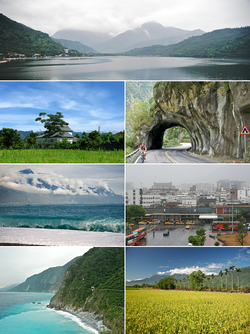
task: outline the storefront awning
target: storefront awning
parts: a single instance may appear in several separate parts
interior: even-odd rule
[[[201,215],[200,214],[199,219],[218,219],[218,215],[214,214],[212,215]]]

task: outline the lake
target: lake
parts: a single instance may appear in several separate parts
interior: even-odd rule
[[[234,59],[206,59],[175,57],[141,57],[109,56],[103,57],[56,58],[12,61],[0,64],[0,80],[250,80],[250,60]]]

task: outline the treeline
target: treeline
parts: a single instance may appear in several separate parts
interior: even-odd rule
[[[134,49],[128,52],[129,55],[144,56],[154,56],[177,57],[217,58],[249,58],[250,50],[250,27],[243,27],[240,28],[216,30],[199,36],[191,37],[177,44],[169,45],[170,46],[155,45],[147,47]]]
[[[41,143],[36,143],[36,138],[39,134],[32,131],[30,134],[23,139],[20,138],[20,134],[16,130],[9,128],[3,128],[0,132],[0,149],[69,149],[92,150],[96,150],[100,149],[105,150],[124,150],[124,132],[115,135],[110,132],[106,133],[100,133],[96,130],[88,133],[83,132],[81,136],[77,134],[75,136],[75,142],[71,143],[65,138],[55,144],[49,145],[45,141]]]

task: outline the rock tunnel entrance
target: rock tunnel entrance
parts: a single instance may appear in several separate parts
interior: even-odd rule
[[[164,148],[165,145],[169,143],[170,145],[175,144],[173,140],[172,144],[171,141],[168,141],[165,139],[171,139],[172,137],[176,137],[176,134],[170,136],[168,130],[172,130],[176,129],[178,131],[174,131],[180,134],[183,133],[183,136],[187,137],[191,141],[190,135],[185,127],[176,122],[172,122],[164,120],[151,129],[151,130],[148,135],[148,146],[147,146],[149,150],[155,149],[159,149]]]

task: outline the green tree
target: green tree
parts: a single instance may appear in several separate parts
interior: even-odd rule
[[[19,149],[23,148],[24,144],[24,143],[19,136],[21,135],[16,132],[18,131],[10,128],[2,128],[4,129],[0,130],[0,147],[8,149],[11,148],[15,149]]]
[[[142,206],[138,205],[127,205],[126,208],[126,218],[131,218],[145,216],[146,212],[146,211]]]
[[[245,242],[246,242],[245,239],[247,237],[248,233],[245,229],[243,221],[245,220],[243,219],[245,218],[241,217],[241,220],[239,224],[238,225],[238,231],[235,235],[235,238],[238,245],[243,246],[244,246]]]
[[[211,276],[211,279],[213,283],[213,290],[214,288],[214,282],[213,282],[215,275],[213,273]]]
[[[235,268],[235,270],[237,274],[238,286],[238,291],[239,289],[239,274],[241,271],[241,269],[239,268]]]
[[[226,269],[228,268],[224,269],[226,278],[226,290],[227,288],[227,277],[228,269]]]
[[[222,270],[220,270],[219,275],[221,279],[221,290],[222,288],[222,278],[223,274]]]
[[[38,134],[32,131],[31,132],[28,136],[25,137],[25,141],[26,141],[28,145],[35,145],[36,143],[36,138],[38,135]]]
[[[233,289],[233,274],[235,266],[234,267],[233,265],[229,267],[230,272],[231,270],[232,284],[232,291]]]
[[[35,121],[39,121],[43,124],[45,129],[47,129],[44,131],[45,137],[45,144],[46,142],[48,137],[57,132],[59,132],[60,136],[61,134],[62,136],[65,131],[61,130],[64,125],[68,125],[68,123],[63,120],[63,116],[64,117],[61,112],[57,112],[55,115],[51,114],[48,114],[44,112],[42,112],[38,115],[40,116],[36,118]]]
[[[166,277],[160,280],[157,285],[160,288],[166,290],[170,290],[175,289],[176,285],[175,284],[175,279],[173,277],[169,276],[170,277]]]
[[[202,287],[205,276],[203,272],[200,270],[199,270],[191,273],[189,277],[190,281],[190,287],[191,289],[200,290]]]

